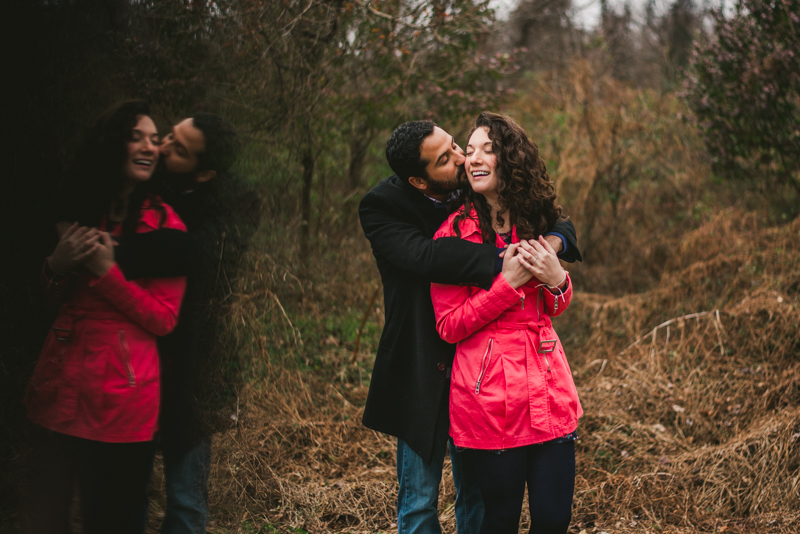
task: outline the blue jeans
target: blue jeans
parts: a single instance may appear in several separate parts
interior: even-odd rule
[[[437,429],[433,459],[429,465],[403,441],[398,438],[397,455],[397,473],[399,485],[397,511],[398,534],[442,534],[438,516],[438,497],[444,459],[445,450],[449,449],[455,486],[457,493],[455,508],[458,534],[478,534],[483,517],[484,507],[477,481],[470,471],[464,469],[461,454],[456,452],[456,447],[448,435],[449,424],[440,424],[441,429]]]
[[[162,447],[162,453],[166,486],[167,507],[161,530],[162,534],[205,534],[208,515],[207,508],[208,482],[211,454],[211,440],[209,436],[187,451],[173,449],[168,446]]]

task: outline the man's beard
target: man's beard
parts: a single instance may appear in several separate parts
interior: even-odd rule
[[[196,172],[175,173],[168,171],[164,163],[163,159],[160,159],[154,173],[154,180],[162,187],[170,191],[180,193],[194,189],[198,186],[195,181]]]
[[[460,167],[458,173],[453,178],[442,180],[435,180],[429,177],[427,178],[428,194],[444,195],[452,192],[457,189],[460,185],[463,173],[463,167]]]

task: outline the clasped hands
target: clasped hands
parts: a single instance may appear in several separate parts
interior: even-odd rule
[[[48,260],[49,267],[55,272],[63,275],[80,266],[85,267],[89,272],[98,277],[105,275],[114,263],[114,242],[109,233],[101,231],[96,228],[81,226],[77,222],[67,227],[68,223],[59,223],[56,230],[60,235],[59,241]]]
[[[564,270],[561,266],[554,249],[545,237],[541,236],[537,239],[523,240],[518,243],[509,245],[504,253],[501,273],[512,288],[516,289],[528,282],[534,277],[551,288],[562,286],[566,279]]]

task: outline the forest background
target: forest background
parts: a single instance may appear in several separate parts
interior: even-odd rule
[[[53,314],[37,288],[40,264],[55,243],[47,211],[83,131],[111,102],[144,97],[154,104],[162,130],[195,110],[218,112],[235,122],[245,142],[236,170],[264,195],[263,221],[235,277],[227,281],[216,351],[236,380],[235,403],[219,411],[227,427],[215,436],[209,532],[390,532],[395,530],[394,441],[359,425],[384,316],[377,271],[355,209],[363,194],[389,173],[382,147],[394,127],[408,119],[433,118],[463,144],[472,119],[483,109],[505,111],[521,123],[538,143],[562,204],[578,230],[584,263],[569,266],[577,290],[570,310],[556,321],[586,410],[579,429],[578,470],[572,532],[796,532],[800,526],[800,272],[800,128],[800,0],[744,1],[725,6],[682,0],[649,0],[641,6],[601,2],[598,20],[586,22],[582,6],[567,0],[517,0],[500,18],[487,3],[476,0],[9,0],[3,7],[4,68],[2,213],[0,315],[0,532],[16,532],[26,429],[21,397]],[[446,478],[441,490],[441,518],[446,532],[455,532],[453,484]],[[158,471],[153,482],[150,527],[154,533],[163,514],[163,481]]]

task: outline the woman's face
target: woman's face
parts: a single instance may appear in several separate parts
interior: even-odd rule
[[[154,123],[150,117],[142,115],[138,119],[136,126],[132,129],[131,138],[127,145],[127,158],[123,170],[124,176],[128,182],[138,183],[149,180],[155,168],[159,155],[159,139],[158,132]]]
[[[471,187],[477,193],[491,196],[497,191],[498,183],[498,177],[496,169],[496,156],[492,150],[492,142],[488,135],[488,127],[479,127],[473,133],[469,139],[466,149],[465,171]]]

